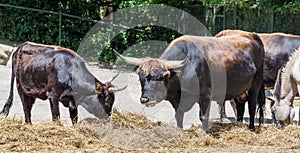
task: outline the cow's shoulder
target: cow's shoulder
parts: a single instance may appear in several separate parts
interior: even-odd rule
[[[220,37],[233,35],[240,34],[249,33],[246,31],[241,30],[237,30],[225,29],[227,30],[223,30],[216,34],[214,37]]]

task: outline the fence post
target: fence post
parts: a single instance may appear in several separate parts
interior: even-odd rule
[[[237,7],[235,6],[234,5],[233,14],[234,28],[235,29],[237,29]]]
[[[178,30],[179,31],[183,33],[187,32],[186,31],[185,28],[184,24],[185,26],[184,22],[186,22],[184,20],[185,16],[185,12],[183,7],[179,8],[181,9],[180,21],[178,27],[179,27]]]
[[[271,31],[269,32],[273,32],[274,30],[274,15],[275,11],[274,13],[274,8],[272,8],[271,15],[271,24],[270,22],[271,26]]]
[[[61,20],[62,16],[61,9],[59,12],[59,46],[61,46],[61,32],[62,26],[61,28],[62,24],[61,22],[63,22]]]

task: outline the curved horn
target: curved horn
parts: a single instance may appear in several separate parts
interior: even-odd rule
[[[188,57],[184,57],[186,58],[184,60],[176,61],[166,61],[166,65],[167,64],[169,69],[171,69],[178,68],[183,66],[187,63],[188,59]]]
[[[141,64],[142,62],[142,60],[138,58],[131,57],[127,57],[122,55],[113,49],[113,51],[119,58],[127,63],[132,64],[137,66]]]
[[[122,88],[120,88],[110,87],[108,90],[110,93],[115,92],[121,91],[127,88],[127,85],[126,85]]]
[[[119,71],[117,74],[107,81],[108,82],[112,82],[116,77],[117,79],[117,77],[120,73]]]

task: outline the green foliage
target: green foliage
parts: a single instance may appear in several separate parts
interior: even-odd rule
[[[300,34],[300,21],[300,0],[284,0],[280,1],[268,0],[172,0],[101,0],[103,1],[95,0],[55,0],[49,1],[31,0],[29,3],[28,0],[0,0],[0,3],[44,10],[65,13],[93,20],[100,20],[104,17],[101,14],[101,8],[106,7],[111,7],[115,11],[129,7],[151,4],[158,4],[172,6],[185,11],[194,16],[206,26],[213,35],[223,29],[240,29],[248,31],[263,32],[271,32],[278,31],[296,34]],[[95,25],[95,22],[91,21],[62,16],[61,28],[59,25],[59,15],[34,11],[0,6],[0,39],[4,39],[16,42],[32,41],[38,43],[58,45],[60,42],[63,47],[71,48],[76,51],[87,32]],[[131,29],[126,29],[109,25],[103,25],[99,26],[100,33],[96,33],[87,39],[87,44],[82,46],[83,51],[88,59],[95,60],[104,63],[113,64],[117,57],[112,53],[112,48],[122,52],[134,45],[141,45],[146,41],[156,40],[168,43],[182,35],[175,30],[157,26],[151,25],[138,25]],[[114,17],[114,23],[123,20],[127,23],[119,23],[125,25],[129,23],[134,23],[142,17],[151,19],[154,17],[146,11],[134,10],[144,12],[133,18],[125,14],[120,18]],[[140,50],[134,50],[128,54],[142,57],[148,55],[148,50],[164,50],[158,46],[147,46]],[[225,18],[216,17],[213,15],[221,15],[225,13]],[[116,30],[122,31],[113,38]],[[154,52],[156,57],[160,55],[160,52]],[[112,23],[110,20],[105,22]]]
[[[286,2],[279,7],[276,8],[276,11],[281,14],[289,13],[294,14],[299,13],[300,7],[300,1],[298,0],[296,1],[294,1]]]
[[[85,35],[88,30],[94,25],[94,22],[80,20],[64,16],[62,16],[62,27],[59,26],[59,15],[55,14],[40,12],[32,10],[19,9],[15,8],[5,7],[0,7],[0,39],[6,39],[17,42],[31,41],[39,43],[48,44],[53,44],[58,45],[61,40],[61,46],[67,47],[76,50],[78,47],[81,40]],[[90,9],[89,6],[92,6],[94,2],[88,2],[87,0],[73,1],[49,1],[31,0],[29,4],[28,1],[22,0],[2,0],[1,3],[6,4],[25,7],[50,11],[68,13],[70,14],[99,20],[99,16],[96,9]],[[59,38],[59,32],[60,28],[61,28],[61,38]]]

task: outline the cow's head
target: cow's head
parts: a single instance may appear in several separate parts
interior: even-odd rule
[[[98,96],[99,101],[101,102],[104,107],[105,112],[109,115],[111,115],[111,113],[115,98],[114,93],[115,92],[123,90],[128,86],[126,86],[122,88],[116,88],[111,82],[120,74],[118,73],[117,75],[113,77],[108,81],[105,83],[101,83],[100,81],[96,80],[96,92]]]
[[[286,89],[281,87],[285,85],[282,84],[282,68],[278,70],[276,82],[275,83],[273,92],[271,92],[271,96],[270,97],[266,97],[271,101],[271,107],[272,117],[278,127],[282,127],[282,125],[290,123],[293,119],[295,115],[295,111],[290,100],[292,99],[293,101],[294,97],[294,96],[290,94],[286,95],[281,93],[287,92],[284,90]]]
[[[142,59],[130,57],[126,57],[114,51],[122,60],[130,64],[136,65],[137,67],[137,71],[141,85],[142,94],[139,101],[147,106],[153,106],[158,103],[165,99],[167,94],[167,90],[170,84],[173,80],[178,79],[178,78],[181,73],[180,71],[176,71],[173,69],[184,66],[187,60],[187,58],[183,60],[179,61],[167,61],[162,59],[154,58],[142,58]]]
[[[284,99],[278,99],[274,97],[268,97],[268,98],[271,102],[271,107],[272,117],[275,122],[275,123],[280,129],[283,125],[291,123],[295,115],[295,111],[293,107],[289,102]]]

